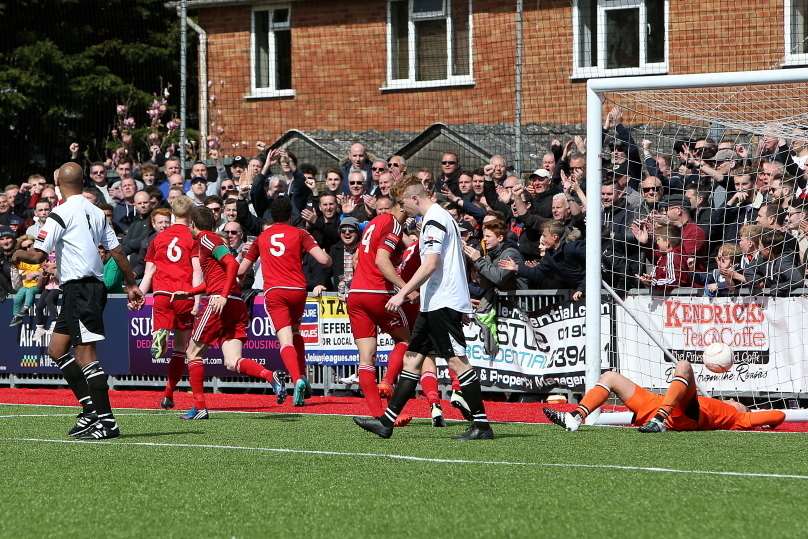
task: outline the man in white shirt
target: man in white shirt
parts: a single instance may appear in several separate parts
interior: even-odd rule
[[[364,429],[374,433],[383,438],[389,438],[392,434],[394,422],[409,399],[414,396],[424,358],[428,355],[447,358],[449,366],[456,372],[473,421],[467,431],[455,439],[464,440],[493,439],[493,434],[484,409],[478,375],[467,359],[462,324],[463,315],[472,313],[462,244],[459,228],[449,213],[434,201],[416,176],[396,186],[394,194],[410,216],[422,215],[423,222],[419,243],[421,264],[412,277],[387,303],[387,310],[397,311],[413,292],[420,290],[420,312],[411,333],[408,353],[394,392],[383,415],[378,418],[355,417],[354,422]]]
[[[50,252],[55,250],[57,270],[62,282],[63,304],[55,324],[48,351],[51,358],[60,368],[64,377],[83,409],[69,435],[89,440],[100,440],[118,437],[120,432],[109,402],[107,377],[96,357],[95,343],[104,339],[103,312],[107,297],[103,279],[103,267],[98,250],[99,245],[108,250],[123,272],[131,308],[141,308],[143,296],[136,284],[133,272],[103,211],[90,203],[82,196],[83,176],[81,166],[69,161],[58,170],[58,185],[65,199],[64,203],[53,209],[38,234],[32,249],[15,251],[12,260],[37,264],[46,260]]]

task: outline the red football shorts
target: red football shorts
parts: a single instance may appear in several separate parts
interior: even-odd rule
[[[243,342],[247,340],[247,327],[249,319],[245,303],[240,299],[227,298],[228,299],[220,314],[213,314],[209,304],[197,319],[192,338],[196,342],[208,345],[217,345],[229,340],[237,339]]]
[[[409,329],[405,313],[400,309],[396,312],[390,312],[385,309],[385,305],[392,296],[385,293],[350,292],[347,299],[348,313],[354,339],[377,337],[377,326],[382,332],[389,333],[403,327]]]
[[[267,314],[272,322],[275,332],[289,326],[295,327],[299,326],[304,313],[307,296],[307,291],[299,289],[290,289],[274,288],[267,291],[265,295],[264,307]]]
[[[404,313],[407,324],[411,332],[420,311],[420,303],[418,302],[410,303],[412,302],[406,302],[402,305],[401,309]]]
[[[194,324],[194,317],[191,313],[194,303],[194,299],[185,299],[172,301],[170,296],[161,294],[153,297],[152,317],[154,330],[190,330]]]

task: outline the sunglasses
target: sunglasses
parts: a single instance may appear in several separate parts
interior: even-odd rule
[[[340,233],[345,234],[352,233],[356,233],[356,229],[352,228],[341,228],[340,231]]]
[[[225,233],[228,235],[240,235],[241,233],[242,232],[230,230],[226,230]]]
[[[661,187],[657,186],[653,186],[655,187],[642,187],[642,192],[656,192],[661,191]]]
[[[444,165],[453,165],[457,163],[457,161],[441,161],[441,164]]]
[[[353,182],[349,182],[349,185],[359,186],[363,185],[363,182],[361,181],[351,181]]]
[[[384,167],[372,167],[372,169],[373,171],[382,172],[386,170],[386,168]]]
[[[388,162],[388,166],[391,167],[401,168],[399,167],[402,166],[398,163],[392,162]]]

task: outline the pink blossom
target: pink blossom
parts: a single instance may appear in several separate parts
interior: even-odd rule
[[[116,108],[117,114],[121,116],[125,115],[127,111],[127,106],[122,104],[118,104]]]
[[[123,121],[123,125],[130,128],[134,128],[136,124],[134,118],[132,117],[128,117]]]

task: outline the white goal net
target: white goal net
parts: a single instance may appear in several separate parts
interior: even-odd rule
[[[600,212],[593,216],[591,200],[586,220],[597,219],[601,246],[602,300],[614,303],[609,324],[600,325],[608,366],[645,387],[664,391],[671,379],[675,359],[692,362],[699,388],[706,395],[739,400],[754,408],[797,408],[808,393],[808,292],[806,281],[808,250],[808,82],[794,73],[787,75],[794,81],[760,84],[766,77],[736,76],[738,84],[730,84],[733,74],[682,77],[689,88],[670,88],[678,83],[670,77],[653,77],[649,89],[636,79],[620,89],[620,81],[601,81],[600,102],[600,189],[594,189],[593,156],[588,155],[587,196],[600,196]],[[733,365],[728,372],[715,373],[703,366],[702,351],[713,342],[724,342],[733,350]],[[592,148],[593,125],[589,125],[589,152]],[[597,117],[590,102],[589,123]]]

